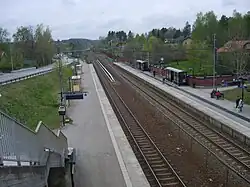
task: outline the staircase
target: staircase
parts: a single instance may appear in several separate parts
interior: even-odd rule
[[[49,174],[50,168],[64,168],[65,164],[65,160],[68,155],[68,148],[67,139],[61,131],[59,130],[55,133],[47,127],[40,121],[35,131],[31,130],[15,120],[6,114],[0,111],[0,187],[47,187],[48,185],[47,181]]]

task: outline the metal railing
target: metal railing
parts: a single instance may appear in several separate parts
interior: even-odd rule
[[[46,153],[46,149],[47,150],[61,156],[61,160],[57,158],[54,162],[57,167],[64,167],[64,160],[67,156],[68,152],[68,146],[67,139],[63,133],[59,129],[56,134],[40,121],[35,131],[31,130],[6,114],[0,111],[0,165],[8,165],[9,162],[15,162],[18,166],[30,164],[31,165],[46,165],[46,159],[47,161]]]
[[[38,72],[30,74],[23,76],[17,77],[12,79],[1,81],[0,80],[0,85],[5,85],[10,84],[16,82],[17,82],[31,78],[37,76],[43,75],[53,71],[53,68],[51,68],[51,69]]]

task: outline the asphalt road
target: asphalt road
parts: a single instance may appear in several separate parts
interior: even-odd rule
[[[11,73],[7,73],[0,75],[0,82],[10,81],[11,80],[26,76],[37,73],[50,70],[54,68],[54,64],[50,64],[50,65],[36,69],[26,70],[24,71]],[[68,63],[72,63],[73,61],[73,59],[68,59]],[[65,62],[67,62],[67,59],[65,58],[61,59]]]

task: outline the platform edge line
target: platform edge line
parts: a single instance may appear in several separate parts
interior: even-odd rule
[[[127,187],[133,187],[132,183],[129,176],[126,166],[124,162],[120,151],[116,141],[115,138],[114,134],[111,127],[107,116],[105,112],[104,111],[104,107],[101,101],[100,95],[98,90],[97,88],[97,84],[95,78],[99,79],[96,74],[96,77],[94,77],[93,72],[95,72],[93,65],[89,65],[91,70],[91,75],[93,79],[94,85],[96,90],[100,105],[101,105],[102,112],[104,116],[105,121],[109,132],[112,143],[114,147],[117,158],[121,169],[122,175],[123,173],[124,180],[126,184]]]

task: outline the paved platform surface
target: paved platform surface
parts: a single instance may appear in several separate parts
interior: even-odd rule
[[[77,151],[76,172],[76,187],[150,187],[137,160],[124,134],[101,85],[92,65],[84,64],[84,74],[82,82],[84,86],[84,90],[89,92],[88,96],[82,100],[71,102],[70,108],[68,109],[69,115],[73,120],[73,125],[67,125],[63,130],[67,137],[69,142],[69,146],[75,147]]]
[[[180,89],[184,91],[197,96],[205,100],[221,107],[229,111],[227,112],[231,115],[229,112],[233,113],[236,115],[242,116],[246,121],[250,122],[250,106],[246,104],[244,104],[243,110],[244,111],[240,112],[235,108],[236,104],[236,103],[225,99],[223,100],[219,100],[210,97],[210,94],[212,90],[212,88],[194,88],[187,86],[176,86]],[[223,92],[223,91],[233,89],[238,87],[236,86],[234,87],[225,87],[219,88],[217,89]],[[148,72],[143,72],[143,73],[152,77],[153,77],[152,73]],[[162,79],[161,77],[156,75],[155,79],[162,81]],[[171,84],[170,81],[169,83]],[[238,116],[233,116],[236,117]]]
[[[249,123],[250,121],[250,105],[244,104],[243,110],[244,111],[240,112],[235,108],[236,104],[236,103],[225,99],[223,100],[218,100],[210,97],[210,93],[211,93],[213,89],[211,88],[193,88],[189,86],[178,86],[178,88],[185,91],[198,96],[216,105],[220,105],[219,106],[236,114],[242,116],[248,120]],[[222,87],[217,89],[221,91],[222,92],[228,90],[235,89],[239,88],[237,86],[233,86],[231,87]],[[156,79],[160,81],[162,81],[162,77],[156,75],[155,78]],[[143,73],[152,77],[153,77],[152,73],[148,72],[143,72]],[[171,84],[170,81],[169,83]]]
[[[171,86],[165,85],[167,84],[162,84],[162,81],[157,80],[152,77],[145,75],[145,73],[139,70],[133,68],[123,63],[115,63],[115,64],[132,73],[141,78],[154,85],[172,95],[180,99],[184,102],[187,103],[201,111],[205,112],[205,113],[214,118],[233,129],[247,136],[248,137],[250,137],[250,123],[246,121],[236,117],[231,114],[213,106],[199,99],[194,97],[187,93],[185,93]]]

